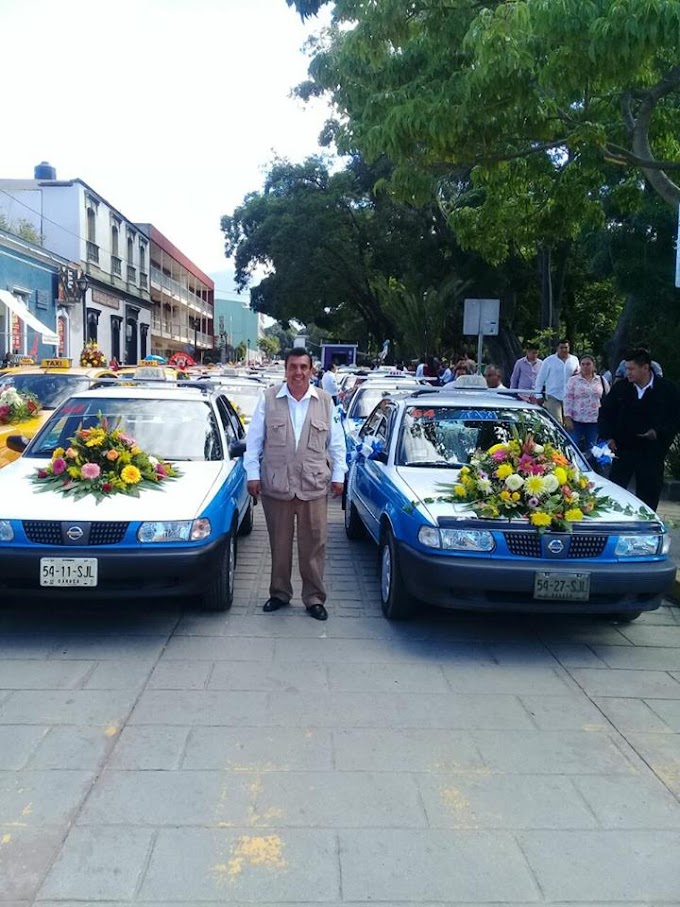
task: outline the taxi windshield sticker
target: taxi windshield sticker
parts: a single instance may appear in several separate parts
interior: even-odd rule
[[[461,421],[466,421],[470,420],[477,421],[498,421],[498,412],[485,409],[480,410],[462,410],[456,411],[454,418]]]

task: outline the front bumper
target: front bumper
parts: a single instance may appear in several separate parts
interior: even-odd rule
[[[220,538],[207,545],[192,547],[160,548],[150,545],[144,549],[64,546],[37,546],[33,549],[8,546],[0,549],[0,596],[6,601],[23,597],[72,601],[85,598],[120,598],[123,594],[138,597],[168,597],[199,593],[216,570],[224,549],[225,540]],[[98,585],[91,587],[41,587],[39,577],[40,558],[97,558]]]
[[[671,561],[600,563],[588,559],[551,561],[521,558],[498,560],[452,555],[436,556],[424,554],[402,543],[398,543],[401,574],[410,595],[427,603],[450,609],[493,610],[573,614],[646,611],[657,609],[674,586],[676,567]],[[588,601],[537,600],[532,597],[536,572],[565,573],[588,573],[590,577],[590,595]]]

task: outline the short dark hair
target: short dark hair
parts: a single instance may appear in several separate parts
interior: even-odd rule
[[[534,342],[527,342],[524,348],[527,350],[539,350],[540,348],[538,343]]]
[[[570,345],[570,340],[567,338],[562,338],[558,340],[557,345],[558,346],[565,344]]]
[[[291,357],[297,357],[306,356],[309,361],[310,369],[313,365],[312,357],[308,350],[303,347],[295,347],[287,352],[285,356],[284,363],[284,367],[287,367],[288,362]]]
[[[651,369],[652,360],[649,351],[643,348],[639,347],[627,351],[624,357],[625,361],[632,361],[639,365],[648,365]]]

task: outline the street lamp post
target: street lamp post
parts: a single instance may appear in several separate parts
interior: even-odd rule
[[[87,343],[87,311],[86,296],[89,285],[88,278],[83,274],[77,279],[77,285],[81,296],[82,310],[83,338],[83,347],[85,347]]]

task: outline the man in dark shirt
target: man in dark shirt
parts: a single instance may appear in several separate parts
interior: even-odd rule
[[[598,420],[599,435],[607,440],[615,456],[610,475],[611,480],[625,488],[634,475],[636,484],[636,495],[653,510],[657,508],[662,487],[665,455],[680,427],[680,394],[672,382],[654,374],[649,352],[643,349],[635,349],[626,356],[626,380],[617,382],[603,399]]]

